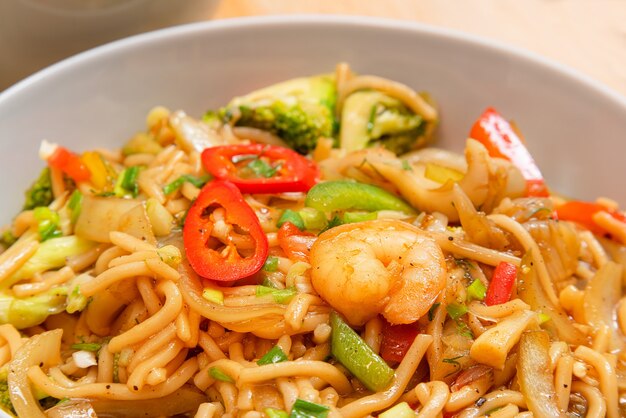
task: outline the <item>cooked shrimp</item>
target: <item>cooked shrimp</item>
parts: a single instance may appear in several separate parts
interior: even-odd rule
[[[380,313],[392,324],[412,323],[427,313],[446,284],[447,271],[442,251],[434,241],[413,225],[398,220],[376,220],[335,227],[321,234],[312,247],[310,255],[312,283],[319,295],[334,308],[345,316],[350,324],[359,326]]]

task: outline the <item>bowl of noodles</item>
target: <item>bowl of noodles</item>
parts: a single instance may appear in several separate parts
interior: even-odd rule
[[[626,102],[620,96],[569,70],[520,51],[448,31],[386,20],[314,17],[247,19],[183,26],[130,38],[83,53],[39,73],[0,94],[2,217],[0,265],[0,404],[3,416],[38,417],[337,417],[624,416],[626,306],[621,289],[626,267],[626,194],[620,184],[626,127]]]

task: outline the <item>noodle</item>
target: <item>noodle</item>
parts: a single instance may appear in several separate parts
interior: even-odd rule
[[[574,415],[615,418],[626,414],[626,296],[622,289],[626,272],[626,217],[616,202],[603,198],[586,204],[591,213],[567,215],[567,201],[548,188],[537,197],[514,160],[505,160],[474,128],[463,155],[430,147],[415,151],[436,127],[439,113],[427,97],[396,81],[352,71],[347,63],[339,63],[333,74],[301,78],[243,96],[200,120],[159,107],[148,113],[145,130],[132,137],[122,149],[100,149],[70,156],[90,173],[86,181],[48,160],[44,199],[16,214],[0,238],[0,407],[12,408],[21,417],[67,416],[245,418],[304,416],[336,418],[387,417],[530,417]],[[373,101],[354,106],[360,96]],[[318,88],[325,95],[319,107]]]

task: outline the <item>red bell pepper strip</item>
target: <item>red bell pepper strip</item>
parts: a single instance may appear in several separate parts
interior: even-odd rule
[[[521,172],[527,183],[526,192],[526,196],[545,197],[550,196],[543,177],[537,165],[522,140],[512,127],[510,123],[505,119],[493,108],[487,108],[473,126],[470,133],[470,137],[479,141],[486,147],[490,156],[494,157],[503,158],[513,163]]]
[[[241,193],[236,186],[229,182],[216,180],[208,183],[202,188],[197,198],[191,206],[187,214],[183,230],[183,241],[187,257],[192,267],[197,274],[208,279],[218,281],[234,281],[251,275],[259,271],[265,263],[268,253],[268,241],[256,215],[249,205],[245,201]],[[237,226],[248,234],[254,242],[254,254],[247,256],[242,256],[233,242],[222,243],[215,245],[216,240],[212,235],[214,223],[211,214],[214,210],[220,207],[224,209],[226,222]]]
[[[310,249],[317,237],[313,234],[305,231],[300,230],[297,226],[290,222],[285,222],[279,229],[277,235],[279,245],[289,258],[294,258],[303,261],[308,261],[309,257]]]
[[[593,233],[599,235],[604,235],[608,233],[605,229],[601,227],[594,222],[593,217],[597,212],[603,211],[608,213],[615,219],[626,224],[626,216],[619,212],[605,207],[599,204],[595,203],[579,201],[569,201],[555,208],[558,219],[563,220],[576,222],[589,230]]]
[[[319,179],[319,170],[316,164],[312,161],[290,149],[278,146],[259,144],[244,144],[242,145],[230,145],[213,147],[205,149],[202,154],[202,159],[205,169],[216,178],[229,181],[236,185],[243,193],[272,193],[295,192],[307,192]],[[261,172],[252,169],[251,163],[259,163],[260,168],[266,168]]]
[[[408,324],[392,325],[386,322],[382,330],[381,357],[388,362],[401,362],[419,332],[419,329],[416,324]]]
[[[78,155],[58,145],[56,148],[47,159],[49,166],[58,169],[76,182],[86,181],[90,179],[91,173],[87,167],[83,164]]]
[[[484,300],[486,305],[491,306],[505,303],[509,301],[512,295],[514,285],[517,278],[518,268],[513,264],[506,262],[500,262],[494,271]]]

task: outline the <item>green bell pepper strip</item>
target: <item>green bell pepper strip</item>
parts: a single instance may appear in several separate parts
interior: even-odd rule
[[[399,197],[383,189],[373,185],[344,180],[337,180],[317,184],[310,189],[305,200],[305,206],[310,207],[326,212],[353,210],[367,211],[371,212],[383,210],[390,210],[399,211],[407,213],[415,213],[415,209]]]
[[[381,391],[385,389],[390,385],[394,375],[394,370],[389,367],[386,362],[369,347],[366,343],[337,313],[332,311],[330,317],[332,331],[331,338],[331,354],[356,377],[369,389],[373,391]]]

